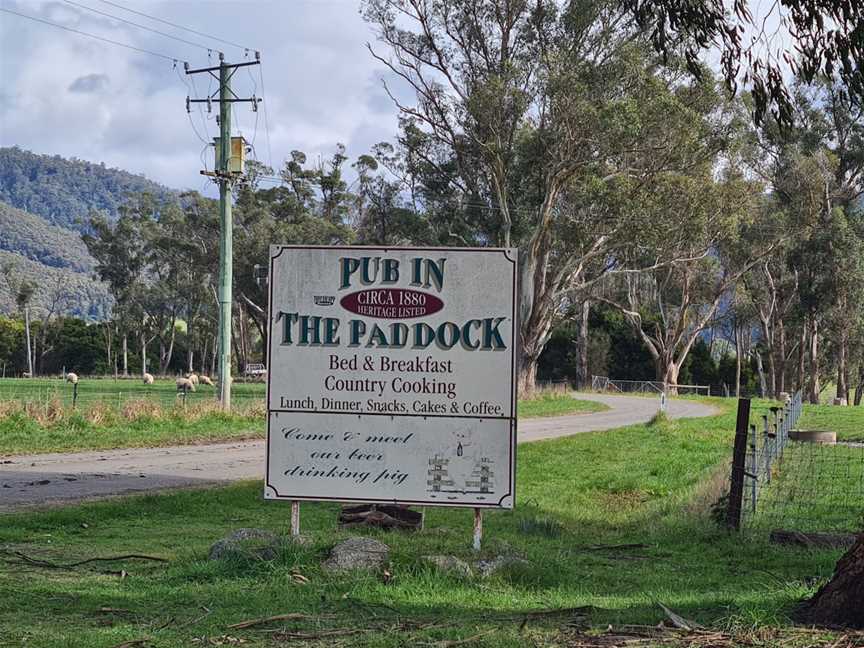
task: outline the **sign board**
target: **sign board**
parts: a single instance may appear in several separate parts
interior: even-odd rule
[[[514,501],[516,426],[516,299],[517,255],[514,249],[323,247],[272,246],[269,278],[268,427],[265,497],[270,499],[378,502],[431,505],[512,508]]]

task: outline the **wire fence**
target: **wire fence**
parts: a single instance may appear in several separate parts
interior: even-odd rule
[[[196,387],[195,391],[178,389],[173,381],[158,381],[152,385],[145,385],[136,380],[122,380],[100,379],[82,381],[76,384],[56,380],[0,379],[0,404],[25,408],[82,408],[94,405],[121,408],[131,402],[143,401],[159,405],[166,408],[215,402],[218,397],[218,387],[201,384]],[[232,402],[239,407],[246,407],[259,403],[264,404],[265,392],[262,384],[237,383],[232,386]]]
[[[679,395],[695,394],[710,395],[710,386],[704,385],[696,385],[676,384],[657,381],[618,380],[603,376],[592,376],[591,385],[591,391],[621,393],[643,393],[650,394],[675,393]]]
[[[745,398],[747,412],[742,415],[741,401],[732,470],[732,485],[727,515],[730,526],[760,531],[790,530],[797,532],[858,532],[864,529],[864,443],[837,442],[833,432],[800,430],[798,425],[803,409],[801,393],[797,392],[782,406],[771,407],[753,422],[749,414],[749,400]]]

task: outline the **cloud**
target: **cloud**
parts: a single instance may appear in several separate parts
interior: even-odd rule
[[[195,68],[218,64],[216,51],[221,48],[229,62],[252,60],[253,52],[170,28],[112,7],[99,9],[206,46],[202,50],[57,1],[4,1],[4,7],[169,57],[163,59],[6,14],[0,14],[0,76],[5,80],[0,96],[0,146],[17,145],[35,152],[82,158],[142,174],[172,187],[213,191],[198,173],[205,165],[212,169],[212,149],[205,146],[218,131],[214,112],[208,115],[205,105],[186,113],[185,96],[203,97],[215,90],[215,82],[207,75],[185,76],[183,60]],[[128,0],[124,6],[261,51],[263,79],[255,65],[239,69],[231,81],[238,96],[263,95],[267,106],[269,151],[263,111],[254,114],[247,104],[234,104],[233,129],[254,142],[258,158],[278,169],[293,149],[304,150],[311,160],[330,157],[337,142],[343,142],[351,159],[367,151],[371,143],[396,138],[398,124],[396,112],[380,85],[381,65],[372,58],[364,45],[375,37],[357,12],[359,1],[215,2],[203,4],[191,2],[149,2]]]
[[[104,74],[90,74],[76,78],[68,88],[69,92],[89,93],[98,92],[104,89],[109,85],[110,81],[108,76]]]

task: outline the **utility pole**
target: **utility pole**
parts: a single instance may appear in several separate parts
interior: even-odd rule
[[[186,107],[189,112],[191,103],[206,103],[210,113],[214,101],[219,103],[219,114],[220,136],[218,143],[218,166],[212,174],[204,170],[200,173],[212,176],[219,185],[220,203],[220,244],[218,301],[219,305],[219,395],[223,411],[231,409],[231,347],[233,263],[233,225],[231,191],[234,183],[242,177],[242,166],[235,170],[232,166],[231,107],[234,102],[250,102],[255,112],[261,99],[254,96],[250,98],[240,98],[231,90],[231,79],[238,68],[260,64],[260,54],[255,51],[255,60],[236,64],[229,64],[224,61],[224,55],[219,52],[219,66],[192,70],[186,66],[186,74],[208,73],[218,80],[219,86],[216,92],[204,99],[187,97]]]

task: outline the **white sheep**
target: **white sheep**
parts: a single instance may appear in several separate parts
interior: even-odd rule
[[[177,391],[180,392],[188,391],[195,392],[196,389],[194,383],[190,380],[186,378],[178,378],[176,382]]]
[[[199,383],[199,377],[196,373],[192,372],[193,373],[186,374],[185,378],[189,380],[192,384],[197,386]]]
[[[143,376],[143,383],[146,385],[153,385],[155,381],[155,380],[153,375],[149,373],[144,373]]]
[[[206,375],[200,375],[199,378],[200,383],[206,385],[213,386],[214,384],[210,377]]]
[[[79,377],[74,373],[70,372],[66,374],[66,382],[68,382],[74,385],[75,383],[76,385],[79,381]]]

